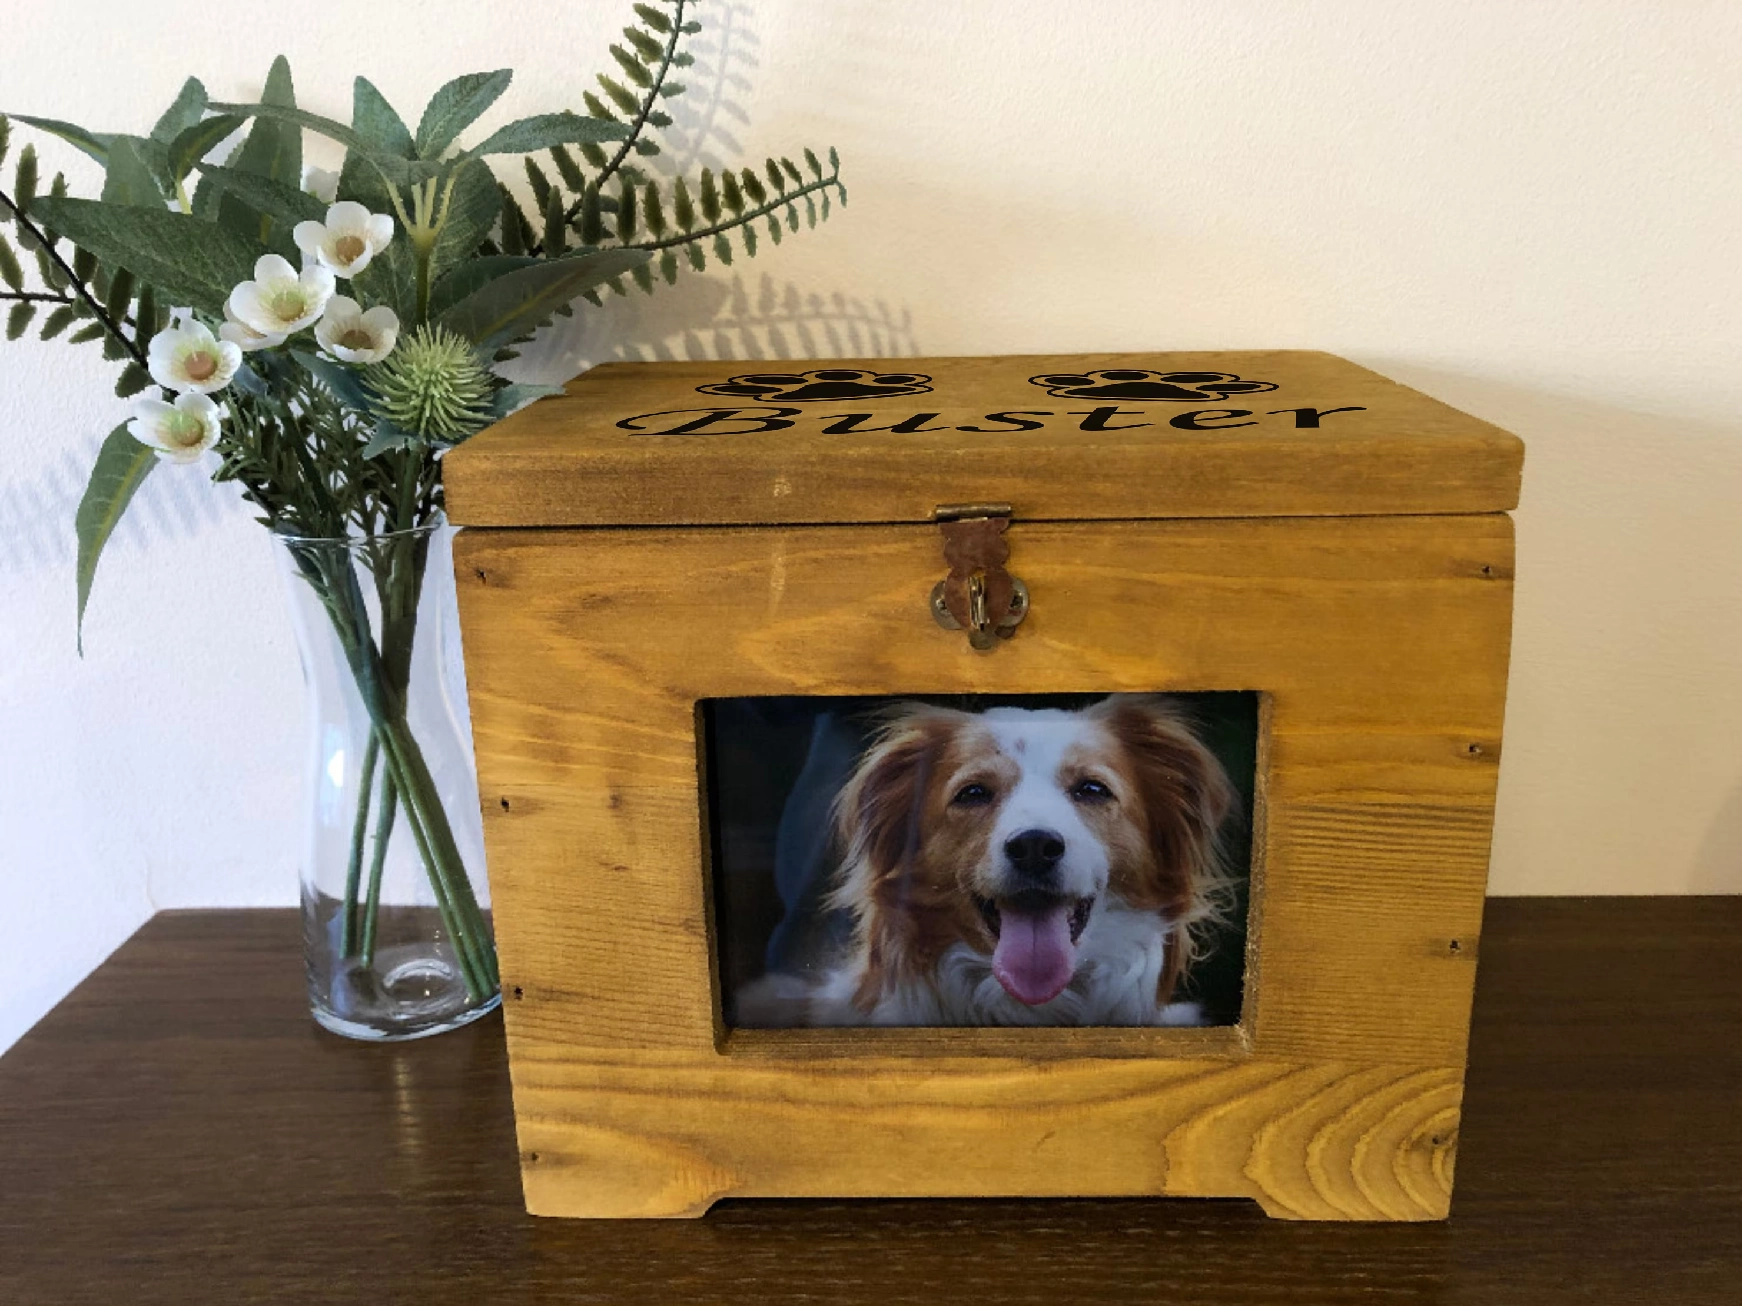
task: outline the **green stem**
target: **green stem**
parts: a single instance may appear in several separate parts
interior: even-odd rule
[[[391,773],[384,776],[375,824],[375,840],[369,874],[366,905],[364,909],[360,953],[362,963],[366,968],[373,965],[376,944],[381,885],[386,854],[397,811],[397,789]],[[371,747],[377,746],[377,737],[372,732]]]
[[[358,797],[348,861],[341,934],[341,957],[352,956],[358,937],[358,895],[360,884],[363,850],[367,826],[369,804],[372,792],[379,751],[377,736],[371,731],[363,756]]]
[[[738,228],[794,203],[800,198],[838,184],[839,172],[837,168],[829,176],[801,184],[798,189],[788,192],[781,192],[777,198],[706,227],[685,231],[667,238],[623,244],[620,248],[649,251],[656,251],[691,243]]]

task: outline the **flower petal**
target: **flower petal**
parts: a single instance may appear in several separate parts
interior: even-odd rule
[[[347,230],[358,231],[363,228],[371,216],[369,210],[363,205],[355,201],[347,200],[335,203],[328,208],[326,216],[326,227],[333,231]]]
[[[295,224],[291,235],[295,244],[305,255],[315,254],[320,249],[326,234],[326,228],[319,222],[312,220],[306,220]]]
[[[254,268],[254,278],[255,282],[295,281],[298,275],[297,271],[283,256],[269,252],[258,259]]]
[[[392,216],[381,214],[370,214],[367,223],[367,240],[372,252],[379,253],[390,244],[394,234],[394,224]]]

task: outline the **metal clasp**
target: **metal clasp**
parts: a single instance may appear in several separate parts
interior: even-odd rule
[[[982,652],[992,649],[997,639],[1009,639],[1027,614],[1030,604],[1027,586],[1004,568],[1011,549],[1005,536],[1011,517],[1010,505],[959,505],[938,507],[933,514],[943,536],[943,553],[950,573],[933,588],[930,598],[931,611],[939,626],[951,630],[967,629],[970,646]]]

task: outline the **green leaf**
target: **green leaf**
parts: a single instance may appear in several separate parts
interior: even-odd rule
[[[683,248],[693,269],[699,272],[705,270],[706,264],[706,259],[704,251],[699,243],[691,243]]]
[[[315,197],[295,186],[267,177],[227,167],[212,166],[204,172],[225,194],[232,195],[250,208],[273,219],[287,236],[296,223],[307,220],[322,221],[328,207]]]
[[[699,197],[701,213],[705,221],[710,225],[718,223],[721,216],[720,195],[711,169],[703,168],[700,177]]]
[[[204,113],[208,96],[203,84],[196,78],[189,77],[183,85],[175,101],[158,120],[151,132],[151,139],[167,146],[183,132],[200,121]]]
[[[135,362],[128,365],[117,380],[114,391],[117,397],[124,398],[132,397],[147,388],[153,382],[149,372]]]
[[[627,27],[622,30],[624,35],[641,61],[649,65],[656,64],[663,58],[664,48],[662,43],[637,28]]]
[[[652,86],[652,77],[648,70],[636,57],[619,45],[613,44],[608,47],[611,55],[628,79],[636,86],[644,89]]]
[[[437,319],[450,308],[486,284],[508,273],[539,262],[538,258],[528,255],[496,255],[465,260],[433,284],[430,296],[430,316]]]
[[[662,238],[667,228],[659,191],[657,184],[650,182],[646,186],[643,208],[643,219],[649,233],[656,239]]]
[[[372,396],[356,373],[339,363],[301,350],[290,350],[291,356],[301,367],[328,389],[341,404],[355,411],[367,414],[373,413]]]
[[[417,447],[425,443],[416,436],[393,427],[386,419],[382,418],[378,422],[374,433],[361,451],[364,458],[374,458],[386,452]]]
[[[205,156],[231,135],[245,126],[247,120],[239,115],[224,114],[200,120],[185,129],[168,144],[168,166],[173,180],[179,184],[195,167],[199,166]]]
[[[744,244],[746,256],[754,257],[757,251],[757,235],[753,224],[747,223],[741,227],[741,234]]]
[[[10,141],[10,122],[4,115],[0,115],[0,164],[3,164],[9,149]],[[7,220],[0,216],[0,221]]]
[[[165,196],[152,170],[145,161],[141,139],[129,136],[116,136],[112,140],[100,202],[108,205],[153,208],[162,208]]]
[[[99,163],[106,166],[111,135],[93,133],[74,124],[52,119],[13,114],[13,119],[50,133],[68,142]]]
[[[107,333],[105,327],[99,322],[93,322],[68,337],[68,343],[79,344],[87,343],[105,337]]]
[[[506,89],[512,77],[511,70],[504,69],[491,72],[468,74],[455,79],[441,87],[431,99],[420,121],[414,142],[415,153],[421,159],[435,159],[454,142],[457,137],[492,105]]]
[[[637,3],[632,6],[634,11],[649,28],[662,34],[670,33],[671,28],[670,20],[660,11],[645,3]]]
[[[63,305],[53,310],[44,321],[40,335],[43,340],[53,339],[66,329],[76,318],[76,313],[70,305]]]
[[[208,107],[218,112],[306,128],[346,146],[366,158],[378,159],[389,158],[373,148],[363,136],[349,127],[332,119],[290,106],[267,103],[216,102]]]
[[[573,157],[563,145],[559,144],[552,147],[549,151],[564,182],[571,190],[578,192],[585,188],[585,177]]]
[[[823,175],[822,169],[817,157],[811,149],[807,147],[802,151],[806,164],[816,179],[822,179]]]
[[[566,214],[560,193],[551,188],[547,193],[543,214],[543,226],[541,236],[541,251],[545,258],[559,257],[565,252],[567,228]]]
[[[684,178],[680,175],[674,180],[673,205],[674,217],[679,227],[686,232],[692,230],[696,224],[696,214]]]
[[[566,394],[564,387],[529,383],[514,383],[506,386],[496,392],[492,405],[492,415],[498,421],[539,398]]]
[[[597,81],[605,90],[610,100],[622,113],[632,116],[638,112],[640,107],[640,99],[616,81],[605,75],[599,75]]]
[[[499,216],[499,199],[496,181],[488,166],[481,161],[469,157],[458,164],[452,177],[453,189],[448,203],[447,218],[431,254],[430,275],[432,280],[441,276],[448,270],[475,256],[479,245],[487,236]]]
[[[51,197],[38,202],[46,220],[80,247],[111,267],[125,267],[157,288],[158,296],[170,304],[184,304],[217,316],[234,285],[251,278],[254,264],[266,247],[226,228],[193,217],[159,209],[113,207],[100,201]]]
[[[21,292],[24,288],[23,271],[18,259],[11,246],[4,237],[0,235],[0,280],[13,290]]]
[[[568,111],[563,111],[516,120],[502,127],[466,153],[470,156],[509,153],[530,153],[568,144],[620,140],[628,136],[628,128],[622,123],[581,116]]]
[[[624,177],[618,199],[614,231],[616,239],[620,242],[627,242],[633,239],[636,233],[638,189],[632,179]]]
[[[579,236],[583,244],[590,246],[599,244],[603,238],[603,224],[601,210],[601,197],[596,184],[589,184],[582,196],[578,227]]]
[[[157,462],[152,450],[132,437],[124,423],[116,427],[103,442],[75,516],[78,553],[76,574],[77,586],[77,647],[82,655],[82,624],[99,556],[137,490]]]
[[[300,186],[302,166],[301,132],[296,125],[271,116],[258,115],[244,142],[225,164],[231,169],[274,180],[293,188]],[[231,192],[220,199],[218,209],[220,224],[268,244],[274,235],[272,218]],[[262,105],[285,110],[295,109],[294,87],[288,62],[281,54],[272,63],[261,97]],[[235,106],[217,106],[222,113],[240,113]]]
[[[20,153],[15,170],[14,192],[11,198],[13,205],[20,214],[29,214],[35,200],[38,181],[37,157],[33,145],[27,144]]]
[[[650,256],[644,251],[612,249],[578,254],[556,260],[542,261],[506,274],[480,287],[443,314],[441,322],[483,349],[492,350],[539,326],[544,320],[585,291],[646,261]]]
[[[745,168],[741,174],[743,190],[749,197],[752,203],[759,206],[765,203],[768,197],[766,189],[753,169]]]
[[[27,301],[14,303],[9,313],[5,331],[7,341],[14,341],[22,337],[35,315],[35,303]]]
[[[410,131],[399,115],[376,87],[360,75],[354,79],[352,128],[375,151],[408,159],[414,156],[414,146]]]
[[[104,303],[104,311],[112,320],[119,322],[125,317],[132,300],[135,281],[132,273],[123,267],[117,271],[112,279]]]
[[[679,268],[677,257],[674,250],[668,249],[662,252],[660,258],[660,274],[667,284],[675,284]]]
[[[742,215],[745,206],[743,193],[739,186],[736,174],[729,170],[722,170],[720,178],[721,186],[721,197],[725,207],[735,215]]]
[[[635,283],[644,293],[651,294],[654,289],[653,275],[649,265],[645,264],[632,269],[631,276]]]
[[[733,260],[732,247],[724,232],[714,235],[714,252],[717,259],[725,266],[730,266]]]

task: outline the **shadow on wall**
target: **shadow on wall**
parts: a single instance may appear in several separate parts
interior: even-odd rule
[[[1518,567],[1512,667],[1491,892],[1742,893],[1742,606],[1742,423],[1677,419],[1371,357],[1375,369],[1519,434],[1527,445],[1523,496],[1517,519]]]

